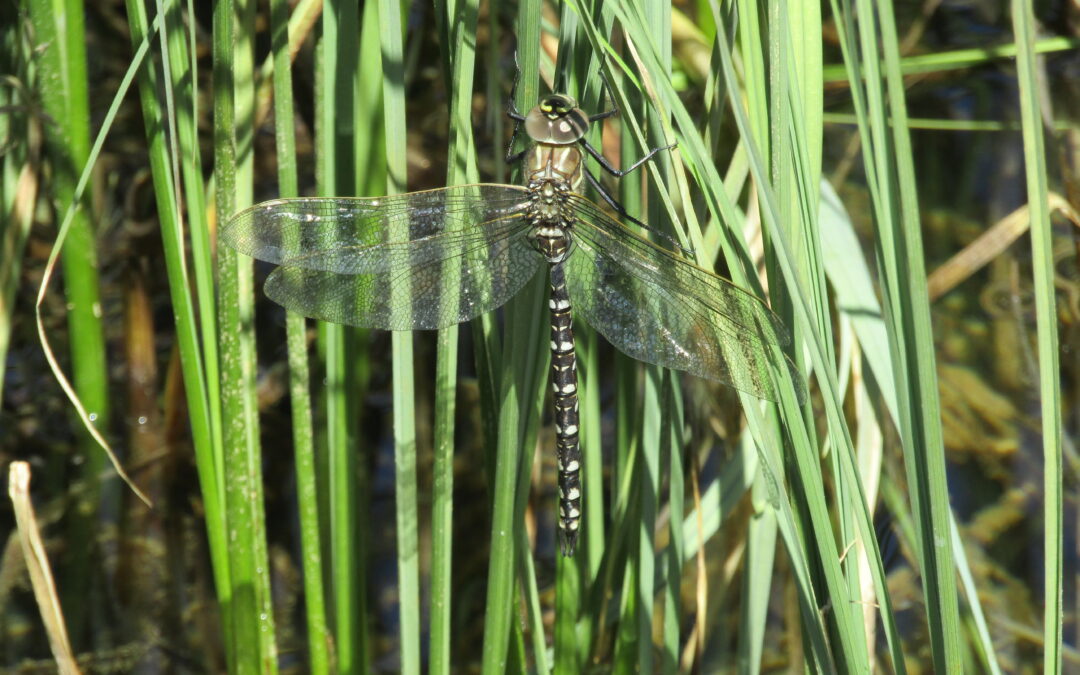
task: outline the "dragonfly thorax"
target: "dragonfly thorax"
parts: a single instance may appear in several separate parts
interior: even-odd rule
[[[573,221],[567,201],[570,190],[567,182],[546,178],[530,181],[529,187],[530,197],[527,215],[532,226],[528,239],[540,254],[550,263],[560,262],[569,251],[569,242],[568,231]]]
[[[578,191],[583,178],[582,169],[582,155],[578,146],[537,143],[527,157],[525,171],[529,179],[530,190],[535,185],[546,181],[565,185],[569,191]]]

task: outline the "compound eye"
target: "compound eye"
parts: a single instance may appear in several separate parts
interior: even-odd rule
[[[525,129],[531,139],[541,143],[564,145],[573,143],[583,137],[589,126],[589,117],[578,109],[575,99],[562,95],[547,95],[540,99],[535,107],[526,118]]]

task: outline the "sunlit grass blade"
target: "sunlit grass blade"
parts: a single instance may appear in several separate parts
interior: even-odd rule
[[[643,672],[654,671],[653,624],[657,603],[662,610],[669,601],[673,606],[677,599],[669,596],[670,586],[661,586],[659,597],[656,591],[658,568],[656,532],[658,514],[663,505],[662,498],[666,469],[664,462],[671,452],[673,401],[672,374],[662,368],[649,366],[645,368],[643,399],[642,456],[640,531],[637,551],[640,604],[637,617],[639,662]],[[653,68],[642,72],[643,84],[648,91],[650,80],[671,78],[671,3],[666,0],[652,0],[639,6],[641,13],[654,35],[661,36],[656,42],[657,60]],[[671,157],[668,152],[654,159],[654,174],[666,180],[647,183],[647,221],[655,223],[663,222],[660,192],[670,174]],[[668,113],[646,107],[650,139],[661,139],[671,121],[658,117]],[[665,658],[655,667],[661,672],[673,672],[678,653],[671,653],[669,639],[664,641],[669,650],[662,653]],[[623,147],[623,157],[635,157],[630,144]],[[627,49],[633,57],[633,44]]]
[[[684,558],[683,523],[685,512],[685,472],[683,466],[687,453],[694,451],[686,446],[683,435],[684,404],[676,373],[667,370],[663,383],[662,400],[666,402],[662,409],[661,464],[667,466],[666,525],[668,540],[660,566],[660,571],[668,570],[667,583],[657,582],[662,590],[664,629],[664,649],[662,659],[663,671],[673,673],[679,669],[682,644],[684,640],[683,630],[682,565]]]
[[[176,118],[175,129],[179,153],[177,164],[182,178],[191,253],[191,266],[202,351],[207,400],[215,443],[221,444],[221,424],[220,379],[218,357],[218,335],[214,278],[214,261],[201,150],[198,142],[199,96],[193,85],[199,81],[194,31],[189,31],[183,21],[179,0],[175,0],[168,5],[166,34]]]
[[[310,671],[318,675],[330,673],[330,636],[327,620],[323,579],[327,572],[323,565],[314,439],[310,392],[306,321],[303,316],[289,312],[286,321],[294,452],[304,580],[305,617],[307,630],[308,660]],[[272,41],[275,133],[279,188],[279,195],[286,198],[298,196],[291,67],[290,54],[289,3],[285,0],[273,0],[270,8]]]
[[[417,489],[416,484],[416,441],[412,334],[400,331],[392,333],[395,484],[398,578],[401,666],[402,673],[416,674],[420,673],[420,598]],[[379,4],[379,20],[382,50],[382,65],[384,77],[383,100],[388,195],[406,192],[406,145],[403,48],[401,6],[394,0],[381,0]],[[392,295],[409,293],[409,288],[395,284],[387,291]]]
[[[81,206],[72,215],[61,259],[63,274],[63,291],[67,301],[67,320],[72,384],[93,425],[109,433],[111,417],[105,339],[102,321],[95,229],[89,199],[75,195],[79,174],[90,158],[90,125],[86,39],[83,20],[84,8],[81,0],[69,0],[59,3],[36,0],[28,3],[31,28],[38,47],[36,77],[45,84],[38,89],[47,123],[43,125],[45,154],[51,167],[50,180],[43,184],[53,204],[63,207],[73,203]],[[84,485],[66,519],[68,555],[58,571],[70,633],[76,648],[81,648],[88,606],[85,595],[90,569],[84,562],[92,555],[101,495],[101,475],[109,460],[90,433],[78,432],[79,480]]]
[[[325,457],[329,531],[325,540],[329,543],[332,618],[338,670],[343,673],[367,672],[371,659],[364,615],[367,606],[365,576],[368,568],[364,544],[372,538],[361,531],[361,513],[368,498],[364,492],[363,472],[357,459],[356,416],[350,408],[361,392],[353,390],[349,364],[364,355],[348,352],[349,342],[345,326],[320,322],[317,328],[324,369],[324,385],[318,393],[325,416]],[[360,14],[355,4],[345,3],[327,7],[322,14],[322,38],[318,45],[316,72],[316,178],[318,195],[326,197],[360,193],[360,176],[355,173],[361,144],[371,140],[369,134],[353,132],[371,129],[371,125],[359,125],[360,115],[372,115],[378,100],[361,100],[355,82],[363,83],[367,72],[380,70],[377,3],[366,3],[359,34]],[[384,155],[368,146],[365,157]],[[366,69],[358,68],[360,54],[365,57]]]
[[[262,469],[255,383],[252,261],[223,246],[218,251],[220,300],[221,349],[222,403],[226,519],[232,533],[229,549],[230,579],[233,583],[230,604],[234,640],[229,661],[235,669],[276,672],[277,663],[262,494]],[[237,111],[251,111],[253,54],[241,47],[247,41],[234,37],[254,29],[229,1],[215,7],[213,31],[214,82],[215,162],[216,205],[219,223],[227,220],[236,209],[238,199],[250,200],[251,187],[238,191],[236,179],[244,175],[250,183],[250,143],[246,149],[247,156],[237,155],[236,130],[251,137],[252,114],[237,115]],[[238,173],[237,165],[249,168]]]
[[[880,28],[868,21],[859,21],[860,33],[867,64],[875,60],[880,46],[884,62],[884,92],[871,70],[867,69],[871,124],[880,140],[889,140],[868,145],[865,151],[883,170],[879,177],[895,184],[899,190],[889,196],[887,218],[878,223],[884,300],[893,348],[894,368],[900,388],[900,426],[914,511],[919,529],[923,583],[935,669],[948,673],[961,667],[960,631],[957,593],[950,535],[950,505],[947,487],[938,390],[915,178],[892,3],[859,3],[859,12],[878,12]],[[887,112],[877,94],[887,95]]]
[[[518,567],[515,563],[516,555],[527,553],[519,550],[513,533],[522,523],[522,513],[517,512],[520,465],[525,458],[532,456],[527,433],[530,417],[535,418],[538,412],[537,399],[543,369],[538,363],[547,356],[546,350],[541,352],[539,335],[543,322],[534,308],[543,306],[544,286],[542,275],[537,275],[519,294],[507,308],[501,361],[492,374],[498,388],[498,425],[492,485],[492,525],[491,548],[485,609],[482,669],[483,673],[503,673],[507,661],[512,613],[515,606],[514,575]],[[540,45],[540,3],[534,0],[519,4],[517,26],[517,50],[521,74],[516,101],[519,108],[525,108],[537,98]]]
[[[430,673],[451,673],[450,658],[453,634],[452,607],[453,590],[452,584],[453,533],[454,442],[459,335],[459,327],[453,326],[440,330],[437,339],[435,390],[434,450],[432,497],[432,541],[429,669]],[[438,24],[443,28],[440,43],[444,51],[450,94],[449,165],[447,171],[447,185],[474,183],[478,181],[471,120],[471,109],[476,59],[475,48],[479,6],[475,0],[445,3],[446,16]],[[457,287],[460,269],[453,269],[447,282],[450,287]]]
[[[767,632],[766,625],[768,598],[772,588],[778,529],[776,516],[770,511],[764,510],[751,518],[747,531],[744,551],[745,573],[742,584],[742,602],[740,614],[740,627],[738,649],[739,661],[744,669],[756,668],[761,662]],[[764,489],[763,480],[757,481],[757,492]]]
[[[667,401],[663,396],[663,380],[666,376],[661,368],[649,366],[645,368],[640,454],[642,460],[639,465],[641,472],[638,478],[638,500],[639,508],[635,518],[638,531],[636,539],[636,549],[631,549],[631,555],[636,556],[637,606],[636,622],[638,633],[636,637],[637,657],[643,672],[653,672],[653,656],[652,633],[655,592],[656,564],[656,548],[655,533],[662,478],[660,465],[662,438],[667,433],[662,427],[662,421],[669,407]]]
[[[1018,54],[1018,44],[1008,43],[981,47],[916,54],[904,56],[900,61],[901,72],[905,75],[912,75],[975,67],[999,60],[1015,58]],[[1033,41],[1033,51],[1037,54],[1049,54],[1054,52],[1074,50],[1080,47],[1080,39],[1073,37],[1043,37]],[[824,67],[824,79],[826,83],[848,80],[848,72],[845,64],[837,64]]]
[[[192,437],[201,487],[213,574],[221,606],[226,648],[230,653],[232,629],[230,597],[231,592],[222,487],[220,446],[215,443],[208,400],[199,339],[184,257],[185,245],[174,188],[170,150],[166,143],[163,123],[163,106],[157,97],[161,74],[153,68],[138,68],[141,56],[146,52],[152,33],[142,2],[129,2],[129,24],[137,56],[128,74],[128,79],[138,70],[140,77],[140,93],[143,116],[148,135],[149,157],[165,252],[165,259],[186,392]],[[153,24],[155,31],[162,20],[158,16]],[[113,109],[107,119],[111,120],[115,113]]]
[[[1017,50],[1017,73],[1023,134],[1026,183],[1031,220],[1032,254],[1036,313],[1043,451],[1044,561],[1043,673],[1058,673],[1062,672],[1063,616],[1063,508],[1062,405],[1054,258],[1051,225],[1047,199],[1048,187],[1045,145],[1042,126],[1044,118],[1041,102],[1046,93],[1040,85],[1035,62],[1035,21],[1031,2],[1012,0],[1012,18]]]
[[[259,660],[262,673],[276,673],[278,665],[276,623],[270,577],[270,565],[267,541],[262,449],[259,433],[256,373],[258,367],[255,349],[254,320],[254,282],[250,272],[253,261],[246,261],[242,267],[247,271],[240,277],[240,302],[238,306],[243,329],[237,335],[247,383],[243,398],[248,448],[244,455],[245,478],[250,484],[246,497],[251,515],[250,528],[252,559],[250,571],[258,614],[255,621],[259,631]],[[235,179],[235,206],[239,209],[251,206],[254,188],[255,86],[256,79],[255,44],[256,18],[253,3],[242,3],[237,6],[233,70],[235,89],[236,170]]]

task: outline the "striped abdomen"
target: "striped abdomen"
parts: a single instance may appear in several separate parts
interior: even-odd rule
[[[563,265],[559,262],[552,265],[550,274],[551,292],[549,304],[551,314],[552,384],[554,395],[559,498],[559,536],[562,553],[566,556],[573,555],[578,538],[581,514],[581,501],[579,429],[576,360],[569,294],[566,287]]]

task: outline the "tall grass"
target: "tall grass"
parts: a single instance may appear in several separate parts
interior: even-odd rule
[[[111,417],[104,335],[100,310],[101,303],[94,229],[89,210],[89,199],[76,198],[76,186],[81,168],[86,165],[90,153],[89,104],[85,36],[81,21],[82,3],[75,0],[56,7],[55,3],[27,2],[34,38],[54,47],[42,54],[37,63],[37,72],[42,112],[55,122],[43,125],[45,154],[53,171],[47,196],[58,213],[63,213],[73,202],[82,207],[74,211],[67,234],[67,244],[61,257],[65,292],[69,305],[67,320],[68,333],[82,337],[69,343],[72,384],[87,411],[92,424],[108,429]],[[79,645],[88,615],[85,597],[75,590],[86,586],[89,569],[81,561],[89,556],[93,543],[93,525],[101,500],[100,473],[106,465],[106,455],[96,451],[96,443],[89,432],[80,434],[77,451],[88,459],[82,466],[81,480],[85,487],[78,498],[79,502],[67,523],[69,544],[74,554],[61,573],[63,594],[68,613],[69,631]],[[64,22],[68,14],[74,23],[65,29]]]
[[[305,317],[289,312],[286,320],[294,453],[297,481],[297,504],[301,529],[306,629],[310,671],[317,675],[330,673],[331,654],[324,582],[325,571],[322,555],[321,525],[319,519],[319,487],[315,459],[315,436],[312,415],[306,322]],[[287,0],[273,0],[270,10],[273,62],[273,85],[276,151],[280,195],[284,198],[299,197],[290,52],[291,34]],[[303,16],[302,8],[297,10],[297,16]]]
[[[1062,388],[1060,378],[1058,327],[1055,293],[1052,234],[1048,201],[1044,197],[1049,191],[1046,161],[1046,146],[1043,134],[1043,110],[1035,61],[1035,24],[1031,4],[1015,0],[1011,3],[1013,25],[1017,46],[1017,68],[1027,191],[1030,197],[1033,270],[1038,342],[1039,379],[1042,425],[1044,509],[1044,638],[1043,672],[1062,673],[1063,628],[1064,612],[1062,607],[1064,558],[1063,553],[1064,522],[1063,517],[1063,472]]]
[[[995,648],[950,503],[919,194],[903,76],[910,71],[970,64],[971,54],[904,62],[891,3],[829,3],[844,66],[825,68],[819,6],[700,3],[693,21],[667,2],[564,2],[556,15],[530,0],[508,12],[467,0],[436,3],[433,30],[414,30],[405,4],[386,0],[376,3],[325,2],[316,31],[314,160],[317,194],[337,196],[407,192],[418,99],[449,111],[435,137],[448,139],[445,185],[465,184],[519,169],[500,166],[506,134],[487,122],[504,109],[512,44],[521,76],[514,104],[524,112],[538,100],[541,79],[553,79],[593,112],[617,105],[619,119],[594,126],[592,140],[626,165],[655,146],[678,144],[619,185],[622,204],[680,242],[702,267],[724,270],[733,282],[766,300],[792,330],[794,344],[775,357],[793,368],[775,374],[776,402],[716,389],[606,351],[593,331],[578,322],[585,517],[578,555],[564,560],[551,545],[551,502],[538,497],[550,444],[544,413],[548,355],[545,275],[538,275],[500,313],[437,333],[433,369],[426,368],[427,336],[391,335],[391,371],[368,353],[381,337],[341,326],[318,324],[312,350],[304,318],[290,314],[274,341],[287,337],[292,431],[304,597],[305,666],[313,672],[369,672],[385,662],[388,639],[401,672],[582,672],[592,667],[619,672],[758,671],[782,627],[792,665],[818,672],[905,671],[909,660],[926,658],[934,672],[998,670]],[[276,672],[284,634],[272,584],[263,472],[290,457],[262,453],[253,264],[213,241],[216,226],[254,200],[262,78],[272,76],[279,195],[300,195],[292,78],[296,44],[318,10],[314,2],[272,2],[269,60],[257,68],[258,25],[250,3],[216,2],[212,19],[213,175],[206,175],[199,152],[198,70],[188,7],[164,1],[154,30],[145,2],[127,0],[132,45],[155,54],[139,72],[139,93],[221,633],[221,659],[231,672]],[[1045,671],[1061,672],[1063,655],[1062,419],[1046,171],[1029,4],[1015,0],[1013,15],[1028,193],[1031,200],[1045,485]],[[77,396],[108,427],[105,339],[98,315],[92,224],[77,220],[64,252],[72,370]],[[864,254],[844,203],[822,178],[825,79],[847,81],[873,227],[871,259]],[[44,49],[36,77],[64,87],[41,87],[43,120],[79,121],[88,86],[79,23],[50,20],[50,5],[28,1],[26,6]],[[874,525],[879,486],[919,574],[925,638],[903,632]],[[75,186],[92,158],[86,128],[48,123],[45,138],[57,211],[80,201]],[[60,583],[69,625],[79,628],[92,608],[80,590],[100,496],[92,487],[80,494],[88,505],[67,522],[74,561]],[[3,204],[14,252],[27,235],[27,207],[15,208],[20,165],[36,163],[35,137],[26,126],[27,144],[2,158]],[[379,448],[393,444],[393,573],[375,564],[389,559],[376,513]],[[386,438],[369,426],[372,378],[388,374],[393,420]],[[387,601],[375,584],[392,584],[394,636],[373,633]],[[891,428],[906,472],[906,486],[886,481]],[[87,439],[85,479],[93,485],[104,461]],[[419,62],[416,55],[430,33],[438,35],[438,63]],[[483,504],[488,521],[464,522],[463,498]],[[468,425],[460,393],[473,390],[480,422]],[[487,491],[462,495],[461,475],[482,476]],[[483,592],[467,592],[463,569],[483,576]],[[755,223],[764,244],[756,255],[743,231]],[[4,32],[4,58],[16,62],[18,39]],[[445,101],[419,91],[438,78],[445,85]],[[478,437],[483,457],[463,454],[469,435]],[[482,568],[468,567],[471,553],[486,549]]]

